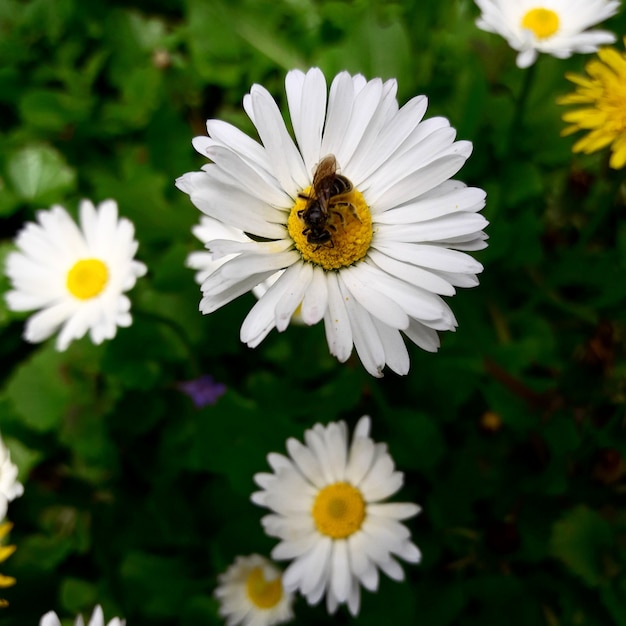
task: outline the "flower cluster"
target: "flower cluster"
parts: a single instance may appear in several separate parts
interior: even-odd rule
[[[396,471],[385,444],[374,442],[369,435],[372,420],[365,415],[357,423],[350,443],[346,422],[318,424],[304,434],[305,444],[293,438],[286,441],[289,457],[276,453],[267,455],[273,473],[259,473],[253,479],[262,488],[251,496],[253,502],[273,511],[261,520],[266,533],[281,540],[272,552],[272,558],[292,561],[283,574],[266,559],[257,555],[239,557],[221,578],[215,594],[220,602],[220,613],[228,619],[227,626],[269,626],[291,619],[293,594],[299,592],[313,605],[325,598],[328,611],[333,614],[341,604],[346,604],[353,615],[357,615],[360,607],[360,586],[376,592],[379,581],[379,570],[395,580],[404,580],[404,573],[397,558],[416,564],[421,558],[420,550],[411,542],[409,529],[400,522],[415,515],[421,510],[416,504],[384,502],[403,486],[403,474]]]
[[[251,291],[257,299],[240,327],[240,340],[254,349],[274,330],[285,332],[291,323],[323,326],[329,352],[343,364],[356,352],[368,374],[381,378],[385,367],[402,376],[409,372],[411,343],[430,353],[439,350],[441,332],[456,330],[457,320],[447,301],[458,289],[475,287],[484,266],[471,255],[487,246],[484,190],[455,179],[474,150],[443,117],[426,117],[428,102],[423,94],[399,105],[396,82],[340,71],[329,84],[320,68],[288,71],[284,82],[291,133],[273,96],[262,85],[253,84],[242,105],[258,134],[259,142],[230,124],[213,118],[206,122],[207,135],[193,138],[193,146],[207,161],[200,170],[182,174],[175,184],[203,214],[192,232],[207,249],[190,253],[186,260],[201,288],[200,311],[208,315]],[[360,612],[362,589],[377,591],[381,572],[397,582],[406,576],[401,562],[420,563],[421,554],[404,522],[421,512],[415,503],[389,501],[405,484],[385,444],[370,438],[371,418],[362,416],[350,436],[346,422],[317,423],[304,432],[304,442],[291,437],[286,443],[287,454],[270,453],[267,458],[271,471],[256,474],[251,502],[270,511],[260,521],[266,534],[278,540],[270,557],[288,563],[284,572],[262,555],[239,556],[219,577],[214,594],[227,626],[271,626],[293,620],[296,595],[301,594],[311,606],[324,601],[330,614],[344,604],[354,617]],[[133,223],[118,214],[116,201],[81,201],[76,222],[61,205],[40,212],[20,230],[4,267],[11,286],[5,297],[9,310],[34,313],[25,322],[24,339],[35,344],[55,335],[59,352],[86,335],[97,345],[116,336],[118,328],[132,325],[128,293],[148,268],[135,258],[138,247]],[[573,145],[574,152],[590,153],[610,146],[612,168],[626,167],[626,54],[603,46],[616,41],[612,32],[591,28],[617,13],[619,0],[478,0],[477,27],[502,36],[517,53],[516,66],[527,69],[543,53],[559,58],[598,52],[586,66],[586,75],[566,74],[577,88],[558,103],[578,107],[564,114],[565,136],[582,130],[588,133]],[[12,527],[5,520],[10,502],[24,493],[17,467],[0,437],[0,541]],[[215,404],[227,387],[206,374],[173,385],[199,408]],[[495,432],[501,427],[499,415],[487,411],[480,422],[485,431]],[[87,626],[105,626],[103,608],[95,606]],[[39,626],[62,626],[52,610],[41,617]],[[16,546],[0,545],[0,564],[12,554]],[[0,574],[0,589],[14,585],[14,578]],[[125,621],[115,616],[106,626],[125,626]],[[73,626],[85,626],[83,616],[77,615]]]

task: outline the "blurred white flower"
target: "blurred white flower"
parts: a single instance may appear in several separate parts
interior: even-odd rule
[[[588,29],[614,15],[619,10],[620,0],[474,0],[482,12],[476,23],[482,30],[498,34],[506,39],[511,48],[519,52],[516,63],[521,68],[530,67],[536,60],[539,53],[546,53],[558,58],[568,58],[574,53],[591,53],[597,51],[598,47],[615,41],[615,35],[609,31]]]
[[[316,425],[305,433],[306,446],[292,438],[287,441],[288,457],[273,452],[267,458],[274,472],[254,475],[255,482],[263,489],[251,495],[253,502],[274,511],[262,519],[266,534],[282,539],[272,552],[272,559],[293,559],[283,575],[283,586],[290,591],[300,591],[311,604],[317,604],[325,594],[328,611],[334,612],[339,604],[346,603],[353,616],[358,613],[360,605],[360,585],[371,591],[377,590],[380,570],[395,580],[403,580],[404,572],[394,556],[414,564],[421,560],[420,550],[410,541],[410,531],[399,521],[416,515],[420,509],[417,505],[408,503],[383,503],[403,485],[403,474],[394,470],[394,464],[385,444],[375,442],[369,437],[370,419],[364,415],[357,423],[351,446],[348,445],[348,432],[345,422]]]
[[[291,138],[275,101],[265,88],[254,84],[243,105],[261,137],[262,146],[229,124],[216,120],[207,121],[208,137],[195,137],[193,146],[212,161],[199,172],[186,173],[175,182],[200,210],[222,226],[222,233],[206,240],[212,265],[200,266],[196,255],[189,263],[203,270],[201,312],[210,313],[268,280],[275,280],[251,310],[240,329],[241,341],[256,348],[273,328],[284,332],[297,310],[307,326],[323,321],[330,352],[344,363],[354,347],[368,372],[380,377],[385,364],[400,375],[409,372],[409,356],[401,333],[428,352],[439,349],[438,330],[454,330],[457,320],[440,295],[453,295],[456,287],[475,287],[482,265],[463,252],[485,248],[484,191],[451,179],[461,168],[473,149],[468,141],[455,141],[456,132],[445,118],[422,120],[428,104],[424,96],[415,97],[399,109],[396,81],[370,80],[343,72],[334,77],[328,93],[325,76],[316,67],[305,73],[295,69],[287,74],[285,84],[291,120],[298,145]]]
[[[105,626],[104,617],[102,609],[98,604],[95,608],[87,626]],[[54,612],[50,611],[43,616],[40,621],[39,626],[61,626],[61,622]],[[109,621],[106,626],[125,626],[125,620],[121,620],[116,617]],[[85,626],[83,618],[80,614],[75,621],[74,626]]]
[[[220,604],[219,614],[227,619],[227,626],[270,626],[288,621],[293,618],[292,605],[294,595],[284,590],[281,580],[281,570],[264,557],[255,554],[245,557],[239,556],[226,572],[219,576],[219,584],[214,593]]]
[[[133,258],[139,245],[134,239],[134,226],[127,218],[118,218],[117,204],[112,200],[103,201],[97,208],[88,200],[82,200],[80,207],[80,229],[63,207],[54,205],[50,210],[37,212],[38,223],[28,222],[17,236],[15,242],[19,250],[8,255],[5,271],[14,288],[5,295],[9,309],[19,311],[40,310],[27,320],[24,337],[28,342],[44,341],[60,328],[56,343],[57,350],[64,351],[72,340],[82,338],[88,331],[94,344],[114,337],[118,327],[131,326],[130,301],[123,293],[134,287],[137,277],[146,274],[146,266]]]
[[[9,502],[22,495],[24,490],[22,484],[17,481],[18,469],[16,465],[11,461],[10,452],[4,443],[0,435],[0,522],[5,518]]]

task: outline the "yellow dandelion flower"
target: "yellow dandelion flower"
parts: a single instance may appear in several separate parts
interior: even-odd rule
[[[626,53],[620,52],[614,48],[601,48],[596,57],[585,65],[587,76],[569,73],[565,77],[577,86],[574,92],[557,99],[558,104],[583,106],[563,114],[562,119],[570,125],[562,131],[562,135],[568,135],[581,130],[589,132],[574,144],[573,151],[589,154],[610,146],[611,150],[610,167],[620,169],[626,165]]]
[[[11,556],[16,549],[14,545],[0,545],[0,563],[4,561]],[[0,589],[9,587],[14,585],[16,581],[13,577],[7,576],[0,573]],[[12,527],[11,522],[5,522],[0,525],[0,541],[8,534]],[[6,607],[9,603],[4,599],[0,598],[0,608]]]

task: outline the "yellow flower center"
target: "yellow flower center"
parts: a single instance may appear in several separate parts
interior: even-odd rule
[[[360,491],[349,483],[343,482],[337,482],[322,489],[318,494],[313,505],[312,514],[314,521],[319,532],[334,539],[341,539],[349,536],[359,530],[365,518],[365,502]]]
[[[84,259],[75,263],[68,273],[67,278],[67,287],[69,292],[78,299],[85,300],[92,298],[101,293],[108,281],[109,273],[106,265],[100,259]]]
[[[545,39],[555,34],[559,28],[559,17],[555,12],[549,9],[541,8],[534,8],[525,13],[522,19],[522,27],[533,32],[537,39]]]
[[[261,609],[268,609],[277,605],[280,601],[283,594],[283,590],[280,576],[270,581],[266,580],[262,567],[254,567],[248,576],[246,587],[248,597],[255,606]]]
[[[311,186],[302,191],[291,211],[288,221],[288,231],[304,260],[319,265],[327,270],[334,270],[349,266],[364,258],[369,248],[373,234],[371,214],[369,208],[360,192],[354,189],[340,196],[331,197],[327,207],[319,207]]]

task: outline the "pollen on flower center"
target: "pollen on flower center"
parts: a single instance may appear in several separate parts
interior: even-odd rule
[[[345,538],[359,530],[365,518],[365,503],[361,493],[358,489],[346,482],[337,482],[322,489],[318,494],[313,505],[312,514],[314,521],[319,532],[334,539]]]
[[[262,567],[258,566],[251,570],[247,578],[246,589],[248,597],[253,604],[259,608],[264,609],[268,609],[277,605],[281,600],[283,593],[283,589],[280,576],[269,582],[265,577],[264,572]]]
[[[537,39],[545,39],[552,36],[558,31],[560,22],[557,13],[549,9],[541,8],[535,8],[526,12],[522,19],[522,27],[533,32]]]
[[[93,258],[89,259],[83,259],[75,263],[73,267],[69,270],[67,277],[67,288],[70,293],[77,298],[82,300],[86,300],[94,297],[101,293],[108,281],[109,277],[108,269],[104,262],[98,259]]]
[[[311,224],[311,207],[317,212],[319,204],[314,194],[314,188],[310,187],[303,190],[297,199],[291,211],[288,221],[288,231],[304,260],[317,264],[327,270],[334,270],[352,265],[365,257],[370,245],[373,235],[371,214],[369,208],[359,190],[353,189],[338,196],[331,197],[327,207],[321,207],[321,211],[328,211],[323,213],[318,212],[314,224]]]

